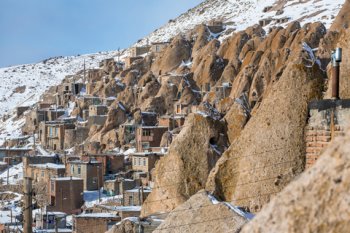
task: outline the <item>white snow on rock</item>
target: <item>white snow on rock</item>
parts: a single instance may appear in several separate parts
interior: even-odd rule
[[[225,205],[229,208],[234,212],[235,212],[241,216],[245,218],[250,220],[254,218],[254,215],[248,212],[246,212],[235,206],[227,202],[222,202],[218,201],[215,197],[209,194],[208,193],[208,197],[214,205],[220,204],[221,203]]]
[[[186,32],[192,29],[198,24],[207,23],[214,19],[221,20],[227,25],[227,29],[231,28],[237,31],[243,30],[248,27],[258,23],[260,20],[272,17],[275,20],[266,26],[266,29],[273,26],[284,26],[292,21],[299,20],[302,24],[319,21],[323,22],[326,26],[326,29],[330,27],[334,17],[337,15],[345,0],[321,0],[317,1],[313,0],[306,0],[302,1],[298,0],[281,1],[273,0],[207,0],[196,7],[181,15],[155,31],[136,44],[142,45],[148,42],[164,42],[169,40],[178,34]],[[282,1],[285,5],[281,14],[276,15],[277,11],[262,12],[265,7],[275,6]],[[277,23],[276,20],[287,18],[289,22]]]
[[[9,174],[9,184],[14,185],[19,183],[23,178],[23,163],[20,163],[16,165],[11,167],[10,167],[1,173],[0,174],[0,179],[2,180],[2,184],[7,184],[7,177]]]
[[[105,59],[117,56],[118,52],[116,51],[112,51],[110,52],[106,52],[79,56],[61,57],[51,58],[35,64],[28,64],[2,68],[0,70],[0,76],[2,84],[0,87],[0,117],[7,113],[11,113],[14,108],[18,106],[29,106],[36,103],[41,95],[51,86],[59,84],[67,74],[68,75],[74,74],[83,69],[85,60],[86,69],[95,68],[99,67],[99,62]],[[14,92],[16,88],[21,86],[26,88],[22,93],[16,93]]]

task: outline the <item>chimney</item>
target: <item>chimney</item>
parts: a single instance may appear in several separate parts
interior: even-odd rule
[[[340,64],[342,61],[342,48],[336,48],[336,50],[332,52],[332,99],[338,99],[340,98],[339,93],[340,72]]]

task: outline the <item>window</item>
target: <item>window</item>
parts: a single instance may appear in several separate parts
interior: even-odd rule
[[[133,197],[131,196],[129,196],[129,205],[132,206],[134,205],[133,201]]]
[[[81,172],[81,166],[78,166],[78,173],[80,176]]]
[[[52,137],[53,135],[52,127],[49,127],[49,136]]]
[[[149,129],[145,129],[142,131],[143,135],[144,136],[151,136],[151,131]]]
[[[143,158],[143,166],[146,166],[146,158]]]
[[[137,165],[137,159],[135,157],[133,160],[134,165]]]
[[[138,164],[140,167],[141,163],[141,158],[138,158]]]
[[[54,181],[51,181],[51,192],[55,192],[55,188]]]
[[[57,138],[58,134],[58,128],[55,128],[55,135]]]
[[[98,182],[97,177],[93,177],[92,182],[95,184],[99,183]]]
[[[181,114],[181,105],[177,105],[176,108],[176,112],[177,114]]]
[[[149,149],[150,147],[150,146],[149,142],[143,142],[142,144],[142,148],[145,149]]]

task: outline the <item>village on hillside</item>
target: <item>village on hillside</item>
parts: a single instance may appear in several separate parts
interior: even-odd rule
[[[349,198],[350,136],[348,126],[350,114],[350,81],[349,77],[350,37],[350,1],[346,1],[343,7],[337,17],[324,18],[326,23],[321,22],[324,12],[313,13],[308,17],[293,20],[283,10],[298,4],[274,3],[259,9],[265,17],[240,32],[232,22],[221,19],[210,19],[165,41],[141,40],[125,51],[107,53],[91,62],[99,62],[96,67],[87,66],[81,57],[73,71],[59,83],[46,89],[35,104],[26,101],[12,108],[16,111],[0,115],[0,233],[34,232],[89,233],[158,233],[207,232],[213,233],[314,232],[347,232],[349,227]],[[211,1],[205,1],[196,8],[205,16]],[[19,83],[12,95],[23,94],[28,87]],[[212,0],[220,8],[235,1],[230,0],[221,6],[220,1]],[[183,15],[167,24],[172,25],[183,19]],[[158,38],[154,32],[150,38]],[[307,1],[299,4],[311,4]]]
[[[23,136],[7,139],[0,151],[2,161],[0,170],[5,171],[1,177],[2,190],[11,190],[9,199],[24,189],[21,178],[30,178],[33,191],[30,197],[33,201],[32,212],[32,222],[36,232],[44,230],[63,232],[104,232],[123,219],[134,219],[144,228],[155,229],[166,216],[166,214],[155,215],[149,222],[140,218],[141,206],[154,187],[154,180],[152,173],[158,160],[166,155],[171,142],[175,139],[183,127],[188,114],[198,112],[198,105],[206,94],[213,92],[219,100],[229,95],[231,88],[229,82],[210,90],[210,83],[204,85],[190,98],[181,96],[185,89],[189,87],[185,76],[159,72],[158,82],[170,86],[175,85],[171,82],[184,83],[183,89],[177,92],[174,99],[170,99],[168,110],[162,115],[156,104],[154,110],[143,111],[129,108],[142,103],[148,93],[143,89],[153,87],[145,85],[150,82],[149,77],[136,83],[138,61],[161,53],[169,46],[170,41],[132,48],[130,56],[126,57],[124,62],[111,58],[102,61],[98,69],[83,69],[76,74],[67,76],[60,85],[52,87],[42,95],[41,101],[33,106],[21,106],[16,109],[17,118],[24,117],[25,123],[22,129]],[[22,230],[22,223],[26,221],[23,209],[11,202],[11,216],[2,221],[0,216],[0,229],[13,231]],[[115,97],[126,88],[130,88],[134,101],[127,106]],[[208,27],[210,31],[217,33],[224,31],[224,24],[214,21]],[[107,139],[94,139],[94,132],[110,129]],[[120,79],[123,72],[131,72],[129,76]],[[105,89],[99,89],[99,85],[106,85]],[[1,215],[7,215],[6,211]]]

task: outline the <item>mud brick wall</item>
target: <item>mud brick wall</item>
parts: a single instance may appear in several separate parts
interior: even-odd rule
[[[306,169],[310,167],[315,163],[322,153],[325,148],[329,145],[332,140],[332,137],[336,137],[343,134],[345,129],[338,125],[337,124],[334,128],[333,133],[330,128],[324,127],[316,127],[308,126],[306,129],[306,134],[305,132],[306,138]]]
[[[318,159],[322,153],[335,138],[344,134],[344,130],[348,127],[350,120],[350,100],[323,100],[310,103],[309,108],[309,115],[308,124],[305,130],[306,154],[306,169],[312,166]]]

